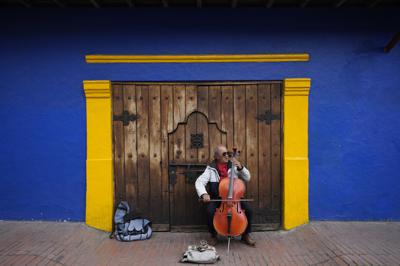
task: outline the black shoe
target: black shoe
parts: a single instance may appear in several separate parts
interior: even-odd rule
[[[255,241],[251,238],[249,234],[243,234],[242,237],[241,241],[245,243],[247,245],[252,246],[254,247],[256,243],[256,241]]]
[[[218,241],[218,239],[216,235],[210,235],[212,236],[208,239],[207,244],[211,246],[213,246],[217,245]]]

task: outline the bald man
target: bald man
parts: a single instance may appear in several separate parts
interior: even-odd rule
[[[216,210],[219,206],[221,202],[211,202],[210,199],[219,199],[219,194],[218,190],[219,186],[219,181],[225,178],[228,178],[231,170],[232,163],[235,165],[234,170],[235,170],[234,177],[239,178],[249,183],[250,179],[250,171],[245,167],[235,158],[230,158],[227,149],[224,145],[219,145],[215,148],[214,155],[214,160],[210,163],[202,174],[196,179],[195,186],[198,195],[207,205],[207,221],[208,229],[211,235],[209,242],[210,245],[217,245],[217,234],[213,225],[213,218]],[[252,220],[252,210],[247,202],[241,202],[241,206],[244,211],[248,221],[248,225],[242,236],[242,240],[246,245],[255,246],[255,241],[250,237]],[[206,189],[206,184],[210,184],[209,191],[209,194]]]

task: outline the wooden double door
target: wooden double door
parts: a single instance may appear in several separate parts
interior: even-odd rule
[[[230,151],[234,146],[240,150],[240,160],[251,171],[251,180],[247,185],[247,198],[255,199],[251,204],[254,214],[255,229],[278,228],[281,221],[281,181],[282,111],[281,82],[268,82],[170,83],[113,83],[113,131],[115,194],[115,204],[126,199],[136,214],[149,218],[157,230],[166,230],[204,227],[206,222],[204,207],[198,200],[194,185],[195,180],[213,158],[216,145],[224,143]]]

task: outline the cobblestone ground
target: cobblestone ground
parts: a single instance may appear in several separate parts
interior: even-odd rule
[[[177,265],[180,257],[189,244],[195,244],[209,235],[205,233],[155,233],[150,240],[124,243],[109,239],[108,234],[88,227],[81,223],[31,222],[2,222],[0,224],[0,265]],[[258,242],[255,248],[246,246],[238,241],[232,241],[230,256],[226,254],[226,240],[216,246],[221,258],[217,265],[400,265],[400,223],[390,222],[313,222],[291,231],[280,231],[258,232],[253,233],[253,238]]]

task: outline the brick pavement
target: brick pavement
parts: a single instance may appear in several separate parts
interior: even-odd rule
[[[81,223],[33,222],[16,222],[0,221],[0,265],[182,265],[177,263],[180,256],[189,244],[194,244],[207,237],[207,233],[173,233],[169,232],[155,233],[151,240],[125,243],[109,239],[108,234],[88,227]],[[257,247],[253,248],[244,245],[238,241],[233,241],[231,247],[231,257],[226,257],[226,242],[222,241],[216,247],[222,259],[217,265],[400,265],[400,222],[314,222],[291,231],[280,231],[258,232],[253,233],[253,238],[257,239]]]

